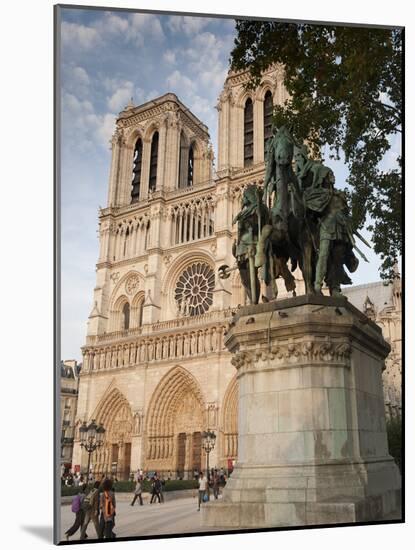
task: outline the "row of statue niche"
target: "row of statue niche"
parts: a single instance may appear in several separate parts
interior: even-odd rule
[[[263,190],[256,185],[249,185],[244,190],[240,212],[234,217],[233,224],[237,224],[237,238],[233,245],[233,254],[236,260],[235,266],[231,268],[226,265],[219,267],[219,276],[226,279],[235,268],[239,270],[242,282],[251,303],[258,303],[260,296],[260,279],[264,281],[266,290],[263,302],[278,297],[276,279],[282,276],[287,291],[295,294],[295,280],[292,274],[298,266],[302,273],[307,294],[321,294],[323,283],[327,285],[332,296],[341,294],[341,285],[353,283],[344,268],[353,274],[359,263],[355,251],[367,262],[366,256],[357,248],[354,235],[370,246],[357,231],[353,229],[346,194],[334,187],[335,179],[333,171],[318,160],[309,158],[307,146],[296,141],[289,128],[283,126],[274,130],[268,146]]]
[[[156,341],[151,340],[138,345],[122,346],[108,350],[97,352],[88,352],[84,354],[84,367],[86,371],[90,368],[94,370],[100,370],[114,366],[120,366],[155,360],[166,359],[174,357],[185,357],[218,350],[223,344],[223,327],[212,327],[211,329],[192,333],[179,335],[174,338],[155,339]]]

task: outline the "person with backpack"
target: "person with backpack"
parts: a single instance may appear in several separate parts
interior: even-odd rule
[[[94,485],[90,492],[85,496],[82,502],[81,507],[84,512],[84,517],[81,530],[80,540],[84,540],[87,536],[86,533],[89,522],[92,520],[97,534],[97,537],[100,538],[100,531],[98,518],[99,514],[99,491],[100,483],[98,480]]]
[[[103,491],[101,495],[100,506],[102,513],[104,524],[104,538],[108,539],[115,538],[115,536],[113,532],[113,528],[115,520],[116,508],[115,495],[112,489],[112,481],[109,479],[105,479],[103,486]]]
[[[142,492],[142,478],[140,477],[138,477],[136,484],[133,501],[131,502],[131,506],[134,506],[135,502],[137,499],[138,498],[140,502],[140,505],[143,505]]]
[[[75,519],[73,524],[65,533],[67,541],[71,536],[75,534],[78,529],[82,526],[84,518],[84,512],[82,508],[82,502],[84,498],[84,490],[83,488],[72,498],[72,505],[71,510],[75,515]]]

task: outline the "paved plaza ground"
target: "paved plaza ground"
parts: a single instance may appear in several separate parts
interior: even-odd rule
[[[203,527],[201,523],[201,512],[197,512],[197,497],[188,497],[167,501],[163,504],[155,503],[150,505],[147,501],[142,507],[136,502],[134,507],[130,507],[131,497],[127,502],[124,496],[119,499],[117,495],[117,509],[115,533],[120,537],[139,536],[152,536],[164,534],[171,534],[197,532],[218,531],[230,528],[211,528]],[[63,533],[73,524],[74,518],[70,505],[62,505],[61,512],[62,541],[66,539]],[[90,539],[97,538],[94,527],[91,521],[87,532]],[[79,531],[69,540],[78,540],[80,535]]]
[[[114,530],[118,537],[145,536],[154,536],[166,534],[176,534],[232,530],[224,527],[203,527],[201,519],[202,513],[197,511],[197,496],[168,500],[163,504],[155,503],[150,505],[146,494],[145,503],[142,507],[136,502],[135,507],[130,506],[131,498],[129,494],[117,495],[117,507],[116,526]],[[66,539],[63,533],[73,524],[74,518],[70,505],[62,505],[61,512],[62,541]],[[97,538],[94,527],[91,521],[87,531],[89,539]],[[385,520],[399,520],[401,516],[400,510],[389,515]],[[69,540],[73,541],[79,540],[80,530]]]

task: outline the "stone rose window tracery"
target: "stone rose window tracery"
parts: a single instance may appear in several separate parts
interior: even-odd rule
[[[206,263],[198,262],[187,267],[179,277],[176,286],[174,295],[178,310],[178,314],[184,316],[193,316],[202,314],[208,311],[213,302],[213,293],[215,282],[215,277],[214,272],[210,266]]]

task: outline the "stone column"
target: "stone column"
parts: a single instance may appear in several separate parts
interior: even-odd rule
[[[111,140],[112,150],[111,166],[110,170],[108,190],[108,196],[107,200],[108,206],[116,206],[117,187],[119,184],[119,174],[120,152],[120,144],[122,137],[120,131],[116,130]]]
[[[141,175],[140,192],[140,200],[148,199],[149,177],[150,164],[151,146],[151,140],[146,137],[143,141],[143,150]]]
[[[226,346],[233,354],[232,362],[237,367],[239,384],[238,461],[224,492],[223,501],[207,505],[203,511],[205,526],[266,527],[371,521],[381,520],[399,506],[401,481],[399,471],[388,451],[382,390],[382,373],[385,358],[390,350],[378,327],[344,298],[317,296],[303,296],[245,308],[240,310],[225,339]]]
[[[158,150],[157,173],[156,190],[166,189],[165,182],[165,173],[166,149],[167,127],[167,121],[165,120],[162,124],[159,131],[159,145]]]

